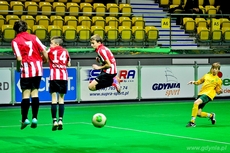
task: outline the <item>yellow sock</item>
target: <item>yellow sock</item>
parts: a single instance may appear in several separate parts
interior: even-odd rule
[[[201,112],[201,115],[199,115],[203,118],[211,117],[212,115],[212,114],[205,112]]]
[[[198,110],[198,104],[194,103],[192,110],[192,117],[191,122],[193,122],[194,123],[197,116]]]

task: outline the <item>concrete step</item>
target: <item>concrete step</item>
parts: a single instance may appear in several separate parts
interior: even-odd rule
[[[139,3],[130,3],[131,7],[134,8],[159,8],[159,4],[153,4]]]
[[[137,13],[148,14],[160,12],[163,12],[163,9],[161,8],[132,8],[133,13],[136,13],[139,12]]]
[[[187,44],[191,45],[189,44],[194,44],[196,43],[192,40],[193,41],[187,40],[183,40],[185,41],[171,41],[171,44],[175,44],[182,45],[180,44],[185,45],[189,45]],[[158,39],[157,44],[170,44],[170,41],[168,40],[159,40]]]
[[[173,35],[174,34],[185,34],[184,30],[171,30],[171,34]],[[159,34],[166,34],[170,35],[170,30],[159,30]]]

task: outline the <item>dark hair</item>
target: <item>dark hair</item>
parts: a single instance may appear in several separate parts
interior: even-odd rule
[[[95,40],[97,42],[101,42],[102,43],[103,42],[101,37],[97,34],[93,35],[90,39],[90,41]]]
[[[57,44],[62,45],[63,43],[62,37],[58,36],[53,36],[50,40],[50,41],[54,40],[54,43]]]
[[[27,28],[27,23],[26,22],[22,20],[17,20],[19,21],[15,21],[13,29],[17,32],[15,33],[18,33],[27,31],[28,27]]]

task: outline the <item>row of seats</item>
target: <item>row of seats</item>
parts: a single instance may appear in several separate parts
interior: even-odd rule
[[[61,28],[58,26],[53,25],[49,25],[47,29],[42,25],[35,25],[31,28],[28,28],[28,32],[31,33],[35,34],[41,41],[49,41],[49,37],[50,38],[54,36],[63,36],[65,42],[85,42],[85,43],[89,42],[90,37],[95,34],[99,34],[106,42],[115,42],[119,41],[124,42],[129,42],[133,41],[138,42],[150,42],[152,43],[157,41],[158,39],[159,34],[158,29],[153,26],[147,26],[144,28],[138,26],[134,26],[131,28],[124,26],[120,26],[116,28],[112,26],[105,26],[105,28],[103,28],[99,26],[93,26],[89,28],[85,26],[77,26],[76,28],[72,26],[64,26]],[[2,28],[2,41],[6,42],[10,42],[15,36],[15,32],[12,25],[3,25]]]
[[[222,42],[229,43],[230,41],[230,27],[224,27],[221,29],[209,29],[205,27],[198,27],[197,30],[197,38],[198,42],[218,42],[216,43]]]
[[[214,19],[216,18],[210,18],[206,20],[207,19],[201,18],[195,18],[195,20],[192,18],[186,17],[184,18],[183,19],[183,25],[186,32],[195,32],[198,27],[203,27],[212,29],[216,29],[218,30],[223,28],[230,27],[230,21],[226,18]],[[211,27],[214,25],[212,24],[215,24],[215,28]],[[216,28],[217,26],[218,28],[218,29]],[[218,23],[217,21],[218,20]]]
[[[68,15],[72,15],[77,16],[80,14],[86,16],[91,16],[95,15],[100,16],[118,16],[120,12],[121,16],[131,16],[132,11],[132,7],[128,4],[120,4],[118,5],[114,3],[108,3],[106,6],[102,3],[95,3],[92,5],[89,3],[79,3],[81,4],[71,2],[65,3],[67,4],[60,2],[52,2],[54,3],[46,2],[40,2],[37,4],[36,2],[30,1],[23,2],[17,1],[12,1],[9,3],[6,1],[0,1],[0,9],[1,7],[0,14],[3,15],[7,15],[9,11],[13,13],[11,14],[18,15],[26,14],[29,15],[35,15],[39,14],[46,15],[62,15],[60,16]]]
[[[125,17],[106,17],[94,16],[91,18],[87,16],[79,16],[78,18],[74,16],[66,16],[63,18],[60,16],[56,16],[56,15],[48,17],[48,16],[41,15],[37,15],[35,19],[32,15],[23,15],[20,17],[16,15],[6,15],[5,19],[4,16],[0,15],[0,26],[4,25],[5,24],[14,25],[14,22],[20,19],[26,21],[29,26],[32,27],[35,25],[42,25],[46,28],[50,25],[56,25],[62,28],[63,25],[67,25],[77,27],[75,26],[81,25],[91,27],[91,25],[93,25],[100,26],[104,28],[106,26],[113,26],[117,28],[119,26],[127,26],[131,28],[133,26],[139,26],[143,27],[145,26],[145,22],[143,18],[144,17],[131,17],[133,18]]]
[[[181,5],[185,5],[187,1],[188,0],[160,0],[159,3],[161,6],[178,5],[176,6],[183,4]],[[215,4],[215,0],[209,0],[209,4],[212,6],[216,5]],[[199,6],[203,6],[204,4],[204,0],[199,0]]]
[[[80,3],[83,2],[87,3],[91,3],[95,0],[31,0],[29,1],[36,2],[44,1],[47,2],[61,2],[65,3],[70,2]],[[21,2],[25,2],[28,0],[17,0]],[[4,0],[7,1],[12,1],[10,0]]]

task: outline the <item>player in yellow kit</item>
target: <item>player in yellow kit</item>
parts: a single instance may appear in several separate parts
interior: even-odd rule
[[[215,124],[216,120],[215,119],[215,113],[212,113],[202,112],[202,110],[204,107],[208,102],[213,100],[216,95],[216,94],[220,94],[223,92],[221,87],[222,85],[222,81],[217,75],[220,70],[220,63],[213,63],[209,73],[205,74],[202,78],[196,81],[191,81],[187,84],[192,84],[199,85],[203,83],[202,88],[201,88],[197,99],[194,103],[192,110],[192,117],[186,127],[196,127],[195,120],[197,116],[200,117],[205,118],[209,117],[211,121],[212,124]]]

